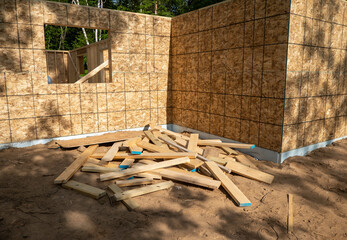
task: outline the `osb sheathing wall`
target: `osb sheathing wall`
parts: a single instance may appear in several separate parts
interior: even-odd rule
[[[347,16],[347,2],[340,0],[303,0],[292,0],[291,6],[287,74],[283,140],[282,151],[287,151],[320,142],[342,137],[346,135],[347,97]]]
[[[172,40],[171,81],[172,85],[171,104],[173,108],[173,123],[243,142],[252,143],[264,148],[280,152],[281,148],[287,47],[289,16],[289,0],[255,0],[237,0],[229,1],[176,17],[172,19]]]
[[[54,137],[106,131],[129,128],[139,127],[150,122],[163,124],[167,123],[166,115],[167,92],[171,19],[117,11],[50,2],[30,0],[0,0],[0,144],[21,141]],[[109,30],[109,37],[111,41],[112,63],[112,83],[60,84],[47,84],[47,73],[44,34],[44,24],[103,29]]]

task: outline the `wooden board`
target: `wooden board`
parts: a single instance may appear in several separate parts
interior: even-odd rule
[[[125,159],[119,164],[119,168],[124,169],[128,168],[132,166],[134,162],[134,159],[131,159],[127,158]]]
[[[200,140],[198,143],[198,145],[212,146],[221,147],[229,147],[241,149],[252,149],[256,146],[252,144],[248,144],[230,143],[218,142],[214,141],[204,140]]]
[[[218,157],[220,153],[219,150],[214,147],[206,147],[204,150],[204,152],[203,156],[207,158],[210,157]]]
[[[137,143],[138,146],[149,151],[154,152],[162,153],[175,152],[171,150],[170,150],[167,148],[165,148],[161,146],[156,145],[142,141],[141,141]]]
[[[221,182],[210,178],[205,176],[199,176],[199,174],[194,174],[187,171],[185,172],[179,172],[170,168],[168,169],[159,169],[151,171],[152,172],[156,174],[160,174],[163,177],[167,179],[173,180],[199,186],[204,187],[211,189],[216,189],[220,187]]]
[[[209,156],[206,158],[217,163],[223,165],[227,164],[228,160],[223,159],[218,157],[213,156]]]
[[[251,206],[251,202],[248,199],[240,190],[231,180],[230,178],[226,176],[218,166],[213,162],[205,162],[206,166],[216,179],[220,180],[223,187],[237,204],[242,207]]]
[[[292,194],[288,194],[288,212],[287,227],[287,231],[288,233],[293,232],[293,196]]]
[[[94,145],[88,147],[74,162],[70,164],[70,166],[65,169],[54,181],[55,184],[59,184],[66,183],[79,169],[86,161],[89,157],[98,147],[98,145]]]
[[[220,148],[228,154],[231,155],[238,155],[238,152],[237,152],[229,147],[222,147]]]
[[[177,137],[175,140],[176,143],[185,148],[187,147],[188,143],[188,141],[181,138]],[[203,149],[197,146],[195,149],[197,154],[203,155],[204,151]]]
[[[133,154],[140,155],[142,153],[143,149],[144,148],[139,147],[137,144],[137,143],[142,140],[141,139],[140,137],[135,137],[137,138],[134,138],[128,141],[128,147],[132,155]]]
[[[134,200],[130,199],[125,199],[127,200],[123,200],[122,203],[130,210],[134,210],[138,208],[139,206]],[[110,184],[107,188],[115,194],[119,194],[123,193],[122,189],[116,185],[114,184]]]
[[[91,165],[84,165],[81,170],[84,172],[87,172],[102,173],[114,172],[123,171],[118,167],[114,168],[99,166],[93,165],[95,166]]]
[[[245,155],[239,155],[235,156],[235,159],[239,162],[245,165],[255,169],[258,169],[256,165],[252,163],[252,161],[248,159]]]
[[[115,193],[115,195],[114,195],[117,201],[123,200],[146,194],[170,188],[175,184],[171,181],[166,181],[164,182],[163,182],[147,186],[130,190],[122,192],[123,193]]]
[[[226,167],[230,169],[233,172],[245,177],[270,184],[271,184],[274,178],[274,176],[264,172],[260,171],[256,169],[251,168],[241,163],[229,161],[226,165]]]
[[[138,177],[151,179],[156,180],[161,180],[162,178],[159,174],[145,173],[137,173],[139,174],[134,175]]]
[[[66,140],[60,140],[55,142],[64,148],[72,148],[82,146],[86,146],[104,143],[114,142],[127,140],[127,139],[139,136],[143,133],[140,131],[118,131],[120,132],[111,133],[90,137],[78,139]]]
[[[150,184],[154,182],[154,180],[149,178],[137,178],[139,179],[123,180],[117,180],[116,182],[117,186],[122,187],[134,186]]]
[[[187,148],[190,151],[195,152],[199,151],[197,149],[198,146],[197,145],[199,138],[199,134],[191,134],[189,140]]]
[[[143,153],[140,155],[134,155],[126,153],[119,153],[119,152],[114,156],[113,160],[119,159],[123,159],[127,158],[136,159],[172,159],[182,157],[194,158],[198,155],[195,153],[182,152],[162,153]],[[90,157],[99,159],[103,157],[104,155],[104,153],[94,153],[96,154],[92,154]]]
[[[105,162],[109,162],[113,160],[114,155],[118,152],[119,148],[120,147],[122,146],[122,142],[117,142],[112,145],[112,146],[103,157],[101,160],[101,161]]]
[[[182,157],[184,158],[179,158],[165,161],[161,162],[151,165],[141,166],[120,171],[121,172],[113,172],[102,174],[100,176],[100,181],[104,181],[121,177],[132,175],[139,173],[157,169],[173,166],[185,163],[191,161],[186,157]]]
[[[85,195],[93,198],[98,199],[106,195],[106,191],[89,185],[72,180],[69,181],[65,183],[61,186],[67,189],[71,189],[81,193]]]
[[[147,130],[148,131],[144,131],[145,136],[155,145],[160,146],[162,145],[161,141],[154,136],[152,132]]]
[[[96,74],[107,66],[108,66],[109,62],[107,59],[106,61],[98,66],[92,70],[86,75],[80,79],[76,82],[74,83],[76,84],[80,84],[85,82],[90,78],[91,78],[96,75]]]

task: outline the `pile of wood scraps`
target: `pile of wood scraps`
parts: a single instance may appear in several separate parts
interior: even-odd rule
[[[55,141],[61,148],[86,147],[82,154],[54,180],[54,184],[60,184],[65,188],[74,190],[94,198],[99,199],[107,194],[112,201],[120,201],[132,210],[138,207],[134,197],[170,188],[177,182],[184,183],[213,190],[222,186],[239,207],[251,206],[251,202],[230,179],[235,174],[269,184],[273,182],[274,176],[261,171],[257,167],[247,156],[235,149],[250,149],[255,146],[250,144],[228,143],[223,142],[219,139],[205,140],[199,138],[199,134],[182,134],[173,132],[156,125],[149,130],[116,132],[98,136],[72,140]],[[78,170],[99,174],[99,180],[108,183],[107,189],[102,189],[72,180],[73,176]],[[98,146],[105,143],[112,144],[111,147]]]

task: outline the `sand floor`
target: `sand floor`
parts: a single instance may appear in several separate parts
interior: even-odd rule
[[[0,151],[0,239],[139,239],[143,240],[170,239],[347,239],[347,138],[324,148],[318,149],[303,157],[295,157],[288,159],[281,165],[263,161],[256,162],[258,168],[276,176],[273,184],[269,185],[237,176],[230,176],[235,183],[252,202],[252,207],[238,208],[222,189],[212,191],[203,188],[177,183],[173,188],[134,198],[141,206],[136,212],[130,212],[121,203],[111,206],[108,196],[95,200],[53,184],[53,180],[81,153],[76,150],[48,149],[45,144],[19,149],[9,149]],[[294,233],[287,234],[287,193],[294,194]],[[78,172],[73,178],[76,180],[106,189],[107,183],[97,182],[98,174]]]

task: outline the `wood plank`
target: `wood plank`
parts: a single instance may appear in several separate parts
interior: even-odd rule
[[[289,233],[293,232],[293,196],[292,194],[288,194],[288,211],[287,228],[287,232]]]
[[[187,147],[188,143],[188,141],[181,138],[177,137],[174,141],[180,145],[181,146],[185,148]],[[203,155],[204,151],[203,149],[197,146],[196,149],[196,153],[201,154],[199,155]]]
[[[123,200],[146,194],[170,188],[175,184],[171,181],[167,181],[163,182],[146,186],[139,188],[126,191],[125,191],[121,193],[115,193],[115,195],[114,195],[117,201]]]
[[[228,163],[228,160],[223,159],[218,157],[212,156],[208,156],[207,159],[208,159],[222,165],[224,165]],[[226,167],[228,168],[227,165]]]
[[[143,142],[145,141],[141,141],[137,143],[138,146],[152,152],[164,153],[173,152],[171,153],[175,152],[171,150],[160,146],[149,143]]]
[[[198,155],[196,153],[190,152],[182,152],[162,153],[143,153],[140,155],[134,155],[127,153],[120,153],[118,152],[113,158],[114,160],[119,159],[131,158],[132,159],[149,159],[147,158],[154,159],[172,159],[182,157],[194,158]],[[99,159],[103,157],[104,155],[104,153],[95,153],[90,156],[90,157]]]
[[[153,128],[159,130],[159,131],[164,133],[170,136],[174,136],[175,138],[178,137],[183,139],[187,141],[189,141],[189,137],[185,136],[182,134],[176,133],[172,131],[165,129],[160,126],[156,126]]]
[[[63,184],[62,185],[63,188],[70,189],[74,190],[81,193],[85,195],[93,198],[98,199],[106,195],[106,191],[89,185],[72,180],[69,180],[69,181]]]
[[[204,153],[203,156],[207,158],[210,157],[218,157],[220,153],[218,149],[214,147],[207,147],[204,149]]]
[[[102,173],[114,172],[123,171],[118,167],[114,168],[99,166],[93,165],[95,166],[91,165],[84,165],[81,170],[84,172],[87,172]]]
[[[151,165],[141,166],[120,171],[121,172],[113,172],[102,174],[100,176],[100,181],[104,181],[121,177],[132,175],[139,173],[157,169],[173,166],[185,163],[191,161],[186,157],[182,157],[184,158],[179,158],[165,161],[161,162]]]
[[[154,180],[149,178],[137,178],[139,179],[123,180],[118,180],[115,182],[117,186],[121,187],[136,186],[150,184],[154,182]]]
[[[143,149],[136,144],[140,141],[141,141],[141,138],[139,137],[135,137],[137,138],[134,138],[128,141],[128,147],[131,153],[131,154],[135,154],[140,155],[142,153]]]
[[[220,187],[221,182],[210,178],[211,177],[202,176],[199,174],[186,171],[178,169],[170,168],[166,168],[168,169],[162,169],[152,170],[151,172],[158,174],[167,179],[183,182],[195,185],[212,189],[216,189]],[[148,164],[154,164],[152,161],[148,160],[143,160],[145,161],[140,161]]]
[[[245,177],[270,184],[271,184],[274,178],[274,176],[270,174],[260,171],[256,169],[251,168],[241,163],[229,161],[226,166],[228,168],[233,172]]]
[[[252,161],[248,159],[245,155],[239,155],[235,156],[235,159],[239,162],[245,165],[255,169],[258,169],[256,165],[252,163]]]
[[[164,139],[160,137],[158,138],[164,141],[168,144],[173,146],[183,151],[188,152],[192,152],[187,149],[179,145],[174,142],[171,142],[167,141]],[[198,160],[207,161],[211,161],[202,156],[198,154],[197,153],[196,158],[200,159]],[[230,173],[230,170],[224,166],[223,166],[219,164],[218,166],[225,171],[229,173]]]
[[[191,134],[189,140],[187,148],[188,150],[193,152],[197,152],[197,146],[198,148],[197,144],[199,139],[199,134]]]
[[[231,148],[229,147],[222,147],[220,148],[228,154],[231,155],[238,155],[238,152],[237,152]]]
[[[122,142],[115,142],[112,146],[103,157],[101,160],[102,162],[99,164],[104,164],[104,163],[112,161],[114,156],[119,150],[119,149],[122,145]]]
[[[95,68],[86,75],[78,80],[78,81],[74,83],[76,84],[80,84],[85,82],[90,78],[91,78],[96,75],[96,74],[107,66],[108,66],[109,62],[107,59],[106,61]]]
[[[89,146],[84,152],[59,175],[54,181],[55,184],[59,184],[66,183],[79,169],[86,161],[89,157],[98,147],[98,145],[92,145],[94,146]]]
[[[55,142],[64,148],[72,148],[82,146],[80,145],[86,146],[105,143],[115,142],[127,140],[127,139],[139,136],[143,133],[140,131],[120,131],[118,132],[112,133],[108,133],[101,135],[96,136],[77,139],[67,140],[60,140]]]
[[[136,209],[140,206],[132,199],[126,199],[121,202],[131,211]],[[115,194],[119,194],[123,193],[122,189],[115,184],[110,184],[107,188]]]
[[[252,144],[230,143],[220,142],[205,140],[200,140],[198,143],[198,145],[212,146],[221,147],[229,147],[241,149],[252,149],[256,146]]]
[[[240,190],[231,180],[230,178],[226,176],[216,164],[217,163],[211,162],[205,162],[206,166],[216,179],[220,180],[223,187],[238,205],[242,207],[251,206],[251,202],[248,199]]]
[[[125,159],[120,163],[119,168],[124,169],[128,168],[132,166],[134,162],[134,159],[131,159],[127,158]]]
[[[161,180],[162,178],[160,175],[156,174],[149,173],[145,172],[147,173],[139,173],[135,175],[136,177],[147,178],[155,180]]]
[[[155,145],[160,146],[162,146],[162,142],[154,136],[152,132],[147,130],[148,131],[144,131],[144,133],[149,140]]]

